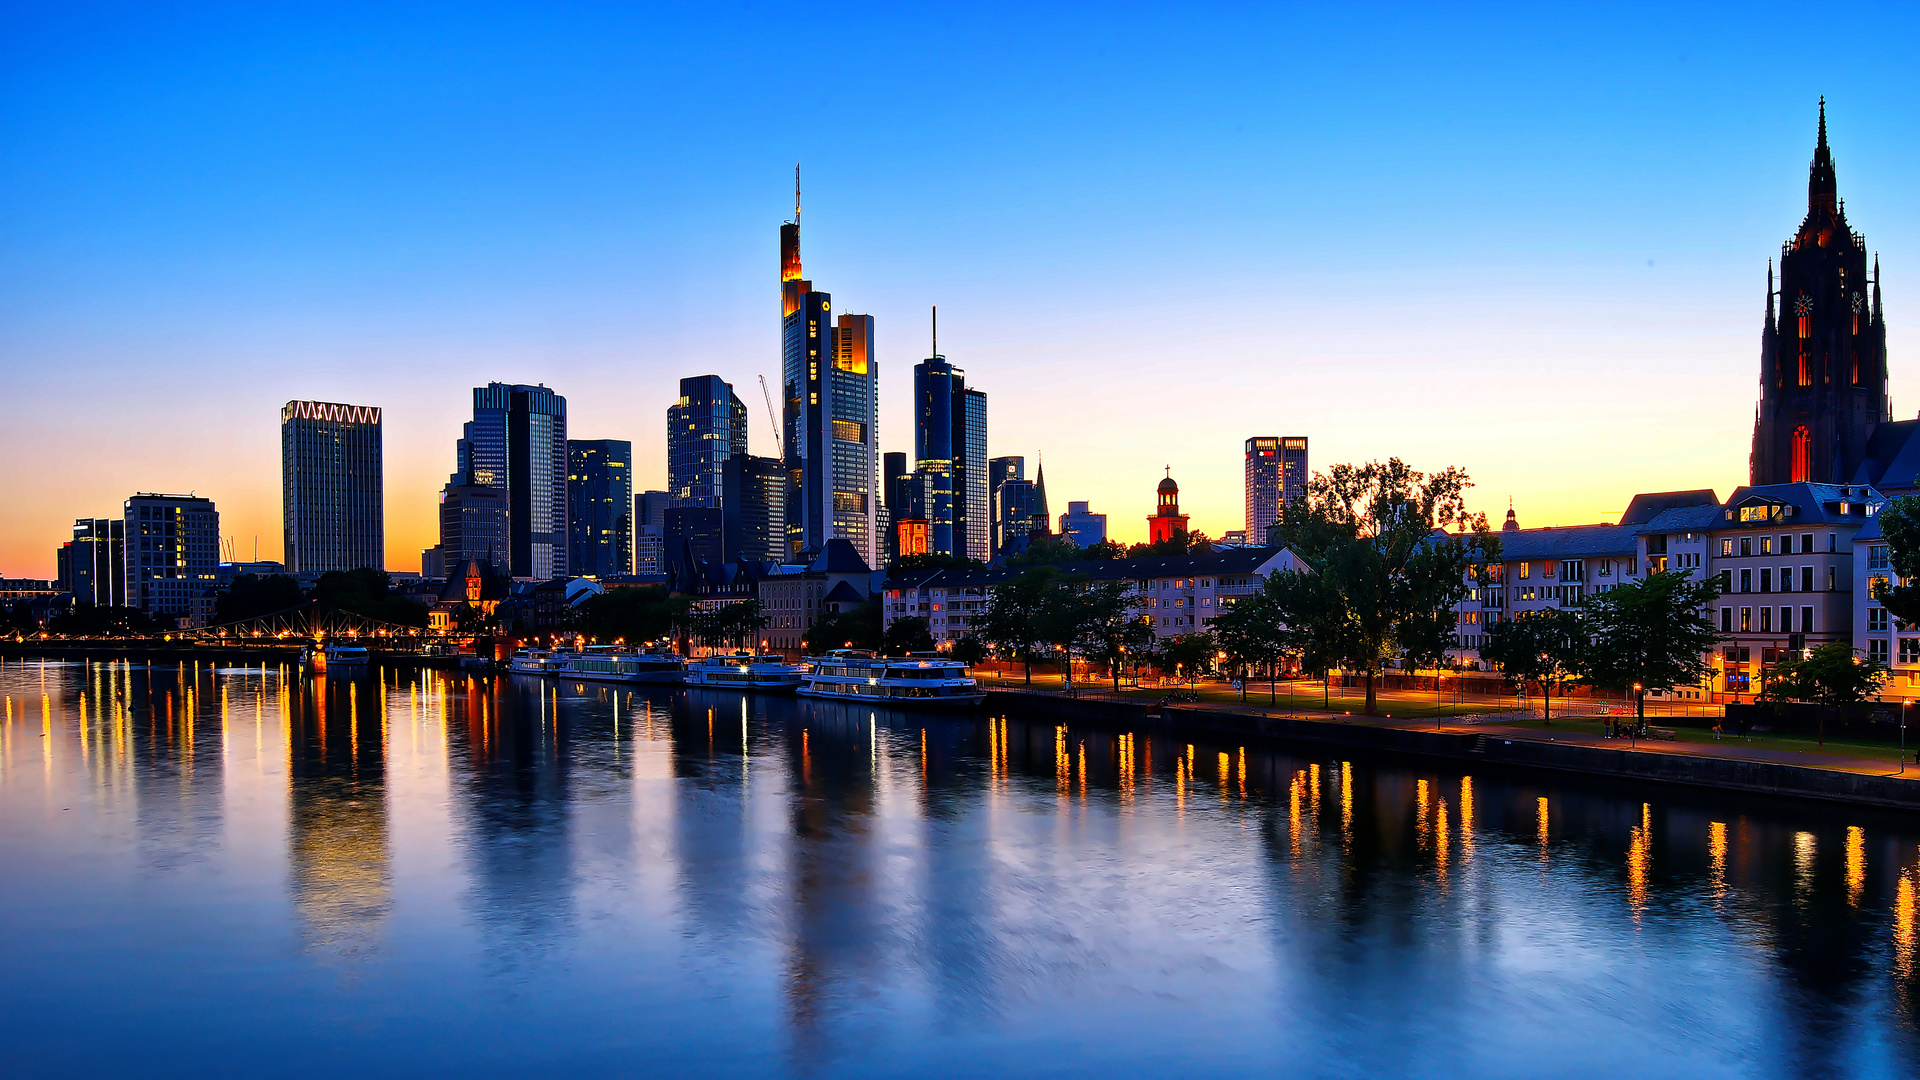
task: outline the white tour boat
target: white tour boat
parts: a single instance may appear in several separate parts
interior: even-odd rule
[[[782,692],[794,690],[800,685],[806,670],[805,665],[789,664],[780,656],[741,653],[711,655],[697,660],[687,667],[689,686],[747,691]]]
[[[800,696],[901,707],[972,707],[983,703],[985,695],[962,663],[920,654],[904,658],[882,658],[863,650],[835,650],[822,657],[808,658],[806,672],[797,691]]]
[[[334,645],[326,645],[325,650],[326,666],[332,667],[365,666],[369,660],[369,649],[362,647]]]
[[[582,651],[519,650],[509,661],[509,670],[516,673],[535,674],[555,678],[645,684],[676,684],[685,682],[687,667],[683,658],[673,653],[640,653],[619,651],[611,647],[590,647]]]

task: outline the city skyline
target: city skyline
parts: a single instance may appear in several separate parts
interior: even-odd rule
[[[896,138],[871,179],[820,153],[728,129],[724,147],[687,167],[712,193],[667,192],[670,206],[713,240],[698,253],[676,236],[616,256],[575,217],[551,240],[528,232],[581,197],[633,236],[645,192],[612,201],[605,176],[635,166],[634,151],[559,135],[567,159],[605,166],[588,179],[542,173],[479,189],[524,209],[489,234],[456,207],[435,231],[401,233],[425,251],[375,275],[391,299],[355,285],[390,210],[419,198],[430,171],[385,141],[322,156],[320,174],[392,166],[357,204],[329,203],[292,176],[239,169],[194,198],[166,186],[84,223],[76,216],[117,188],[96,180],[58,194],[32,169],[11,170],[13,248],[1,260],[20,310],[0,336],[9,375],[7,520],[0,524],[0,572],[46,578],[73,523],[136,490],[192,491],[215,499],[234,549],[280,550],[272,410],[290,398],[366,402],[387,412],[387,568],[408,570],[437,538],[436,499],[467,386],[540,382],[573,399],[573,431],[634,442],[636,488],[664,487],[666,449],[651,435],[680,378],[705,369],[734,382],[779,372],[762,282],[786,172],[797,158],[809,167],[809,269],[876,321],[907,328],[934,301],[948,308],[947,347],[995,396],[992,455],[1049,453],[1055,499],[1087,501],[1113,515],[1115,540],[1143,540],[1152,484],[1170,461],[1194,527],[1217,537],[1243,518],[1240,443],[1266,430],[1300,430],[1314,439],[1316,465],[1396,455],[1423,469],[1459,465],[1475,477],[1474,507],[1498,516],[1510,496],[1530,523],[1607,521],[1628,492],[1744,482],[1764,265],[1799,215],[1816,98],[1828,95],[1830,140],[1851,218],[1883,260],[1892,418],[1914,416],[1910,274],[1920,242],[1905,178],[1913,174],[1911,89],[1847,90],[1794,74],[1759,96],[1729,80],[1782,58],[1784,46],[1725,36],[1703,51],[1704,18],[1677,47],[1631,46],[1624,18],[1599,18],[1590,56],[1545,85],[1533,104],[1470,78],[1418,110],[1457,109],[1448,125],[1409,134],[1391,114],[1410,103],[1389,84],[1375,94],[1328,69],[1360,46],[1337,32],[1325,58],[1290,76],[1211,77],[1168,101],[1216,109],[1218,130],[1155,111],[1125,131],[1089,97],[1030,109],[996,95],[988,111],[1030,121],[996,136],[921,90],[907,96],[947,120],[946,179],[922,189]],[[79,143],[95,165],[144,148],[183,117],[209,118],[193,146],[218,161],[259,132],[218,100],[175,88],[176,118],[137,130],[97,45],[68,71],[15,47],[25,86],[66,86],[79,69],[103,80],[104,96],[42,110],[12,153],[25,166]],[[1071,198],[1080,169],[1038,189],[1040,216],[1012,194],[1061,161],[1055,148],[1015,166],[976,156],[998,136],[1028,149],[1078,116],[1111,173]],[[910,450],[909,380],[917,334],[880,335],[880,450]],[[1189,378],[1188,406],[1219,410],[1200,425],[1128,425],[1155,378]],[[611,282],[562,299],[509,265],[530,254],[534,265],[574,256]],[[74,377],[102,381],[89,438],[74,446],[51,434]],[[1503,28],[1520,79],[1568,56],[1542,25]],[[338,242],[288,230],[281,212],[315,204],[345,227]],[[1178,129],[1177,149],[1214,152],[1213,168],[1147,160],[1155,139]],[[435,101],[424,85],[402,82],[393,117],[413,117]],[[751,452],[772,456],[772,428],[748,393]],[[1338,249],[1285,269],[1290,246],[1343,235]],[[284,254],[242,241],[246,223],[297,242]],[[581,34],[534,19],[545,42],[586,51]],[[226,83],[295,78],[214,63]],[[825,93],[842,111],[869,98],[861,86],[833,85]],[[1366,72],[1406,56],[1399,38],[1379,42]],[[1113,276],[1116,264],[1152,281],[1153,304]],[[472,287],[495,310],[478,319],[449,293]],[[218,212],[210,198],[246,182],[260,192]],[[559,91],[569,102],[610,78],[581,74]],[[335,63],[324,35],[302,54],[317,71]],[[169,183],[187,177],[186,164],[162,155],[151,166]],[[24,28],[41,44],[67,33],[54,19]],[[318,151],[270,141],[273,161]],[[746,32],[733,56],[750,60],[762,39]],[[473,154],[516,146],[506,138],[467,145]],[[1041,18],[1040,40],[1065,31]]]

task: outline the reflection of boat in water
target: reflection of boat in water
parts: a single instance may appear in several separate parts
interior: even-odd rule
[[[918,654],[904,658],[881,658],[863,650],[836,650],[824,656],[807,659],[807,671],[796,693],[806,697],[899,707],[972,707],[984,702],[984,695],[963,663]]]
[[[687,681],[689,686],[757,692],[784,692],[793,690],[800,685],[806,670],[805,665],[789,664],[780,656],[759,656],[749,653],[713,655],[699,659],[687,667]]]
[[[520,650],[511,657],[508,667],[511,672],[577,680],[651,684],[676,684],[685,681],[687,669],[684,659],[675,654],[622,652],[609,647],[591,647],[583,651]]]

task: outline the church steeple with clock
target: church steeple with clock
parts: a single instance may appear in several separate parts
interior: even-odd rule
[[[1870,279],[1864,238],[1849,228],[1837,190],[1835,172],[1827,137],[1823,98],[1820,106],[1818,139],[1810,169],[1807,214],[1795,236],[1782,247],[1776,293],[1772,266],[1769,270],[1759,398],[1750,459],[1750,482],[1754,485],[1796,482],[1853,483],[1862,471],[1872,471],[1868,444],[1877,427],[1889,422],[1884,319],[1881,310],[1877,258]]]

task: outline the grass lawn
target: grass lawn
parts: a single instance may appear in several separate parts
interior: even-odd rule
[[[1720,746],[1730,748],[1750,748],[1872,758],[1886,761],[1890,767],[1898,766],[1900,747],[1882,742],[1828,737],[1823,745],[1813,736],[1781,734],[1762,734],[1736,735],[1729,729],[1720,740],[1714,740],[1711,730],[1663,725],[1658,717],[1649,716],[1649,726],[1675,731],[1677,743]],[[1506,725],[1550,733],[1563,732],[1599,735],[1604,731],[1602,720],[1584,718],[1556,719],[1550,725],[1534,720],[1512,722]]]

